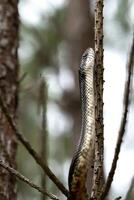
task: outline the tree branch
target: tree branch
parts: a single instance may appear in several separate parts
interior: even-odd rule
[[[23,73],[21,77],[20,77],[18,81],[19,85],[22,83],[27,76],[27,72],[26,72],[24,73]]]
[[[113,179],[115,172],[120,151],[123,137],[124,135],[127,121],[128,111],[129,106],[130,102],[129,103],[130,95],[130,90],[132,82],[132,74],[134,62],[134,36],[133,39],[131,50],[129,56],[129,58],[127,68],[127,77],[125,86],[124,97],[124,105],[122,118],[119,131],[117,142],[116,146],[113,160],[111,168],[108,176],[107,181],[104,187],[103,191],[101,195],[100,200],[103,200],[107,195],[110,189]]]
[[[94,82],[95,110],[95,157],[94,168],[93,185],[91,194],[91,198],[92,200],[97,199],[97,198],[100,194],[102,188],[103,180],[103,157],[104,157],[103,153],[104,149],[103,144],[103,135],[104,131],[103,120],[103,74],[103,26],[103,0],[96,0],[95,11],[95,57]]]
[[[68,191],[64,186],[58,179],[45,163],[41,158],[41,156],[37,154],[37,153],[32,147],[30,144],[22,134],[17,130],[16,125],[14,121],[8,112],[8,110],[2,99],[1,95],[0,98],[0,105],[2,109],[2,110],[6,117],[11,127],[14,132],[14,133],[19,141],[23,144],[32,157],[35,159],[36,163],[38,163],[43,170],[48,176],[55,184],[63,194],[67,197],[69,196],[69,192]]]
[[[51,199],[55,200],[59,200],[56,196],[43,189],[36,185],[27,178],[21,174],[16,170],[6,164],[1,160],[0,161],[0,166],[7,170],[8,172],[15,176],[22,181],[26,183],[33,188],[37,190],[41,193],[47,196]]]

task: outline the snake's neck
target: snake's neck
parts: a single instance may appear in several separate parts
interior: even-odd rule
[[[78,149],[81,150],[82,150],[84,138],[90,138],[90,135],[91,137],[94,126],[94,98],[93,81],[93,70],[91,67],[86,73],[84,72],[78,72],[80,73],[79,78],[80,76],[80,90],[81,108],[81,133],[79,145]]]
[[[74,157],[71,164],[69,175],[69,183],[72,183],[69,185],[71,193],[76,195],[74,195],[73,199],[76,200],[74,199],[87,200],[88,196],[86,190],[86,185],[85,187],[87,177],[88,167],[89,169],[90,155],[91,150],[93,147],[93,142],[94,122],[94,109],[93,100],[94,102],[93,93],[93,76],[92,71],[91,71],[84,73],[80,71],[79,73],[80,81],[80,89],[81,109],[81,133],[78,146]],[[76,197],[80,196],[79,197],[79,198]]]
[[[70,167],[69,176],[69,189],[73,200],[87,200],[88,196],[86,186],[87,175],[89,167],[90,160],[92,153],[93,145],[94,125],[94,102],[93,77],[94,57],[94,53],[92,49],[87,49],[83,55],[82,60],[80,67],[79,73],[80,85],[80,90],[81,110],[81,133],[78,146],[77,148]]]

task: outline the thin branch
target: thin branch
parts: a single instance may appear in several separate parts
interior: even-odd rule
[[[104,143],[103,135],[104,131],[103,120],[103,72],[104,71],[103,66],[103,0],[96,0],[95,11],[95,60],[94,79],[94,92],[95,98],[94,96],[95,102],[95,157],[94,166],[93,185],[91,194],[91,198],[92,200],[97,199],[97,198],[100,194],[102,188],[103,182],[103,159],[104,155],[103,150],[104,152],[104,148],[103,141]]]
[[[3,101],[1,95],[0,97],[0,105],[10,125],[14,132],[14,133],[19,141],[23,144],[32,157],[35,159],[36,163],[38,163],[43,170],[48,176],[55,184],[63,194],[67,197],[69,196],[69,192],[68,191],[64,186],[58,179],[45,163],[41,158],[41,156],[37,154],[37,153],[32,147],[30,144],[22,134],[17,130],[16,125],[14,121],[8,112],[8,110]]]
[[[59,200],[56,196],[43,189],[36,185],[27,178],[21,174],[16,170],[6,164],[1,160],[0,161],[0,166],[7,170],[8,172],[15,176],[22,181],[26,183],[33,188],[37,190],[41,193],[47,196],[51,199],[55,200]]]
[[[111,168],[108,176],[107,181],[105,185],[102,193],[100,197],[100,200],[103,200],[107,195],[110,189],[113,179],[115,172],[120,151],[123,137],[125,132],[126,124],[127,122],[128,110],[130,103],[130,92],[132,81],[132,74],[134,62],[134,38],[133,36],[133,40],[131,49],[128,62],[127,69],[127,77],[125,86],[124,97],[124,105],[122,118],[119,131],[117,142],[116,146],[113,160]]]
[[[18,81],[19,84],[21,84],[27,76],[27,72],[26,72],[23,74],[22,75]]]

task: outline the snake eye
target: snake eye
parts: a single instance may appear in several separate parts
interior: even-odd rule
[[[82,57],[84,59],[86,59],[88,55],[88,54],[87,50],[86,53],[85,51]]]
[[[83,53],[81,61],[80,69],[82,73],[86,72],[89,68],[90,67],[92,67],[94,62],[93,59],[94,61],[94,53],[93,49],[89,48]]]

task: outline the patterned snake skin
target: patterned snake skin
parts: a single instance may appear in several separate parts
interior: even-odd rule
[[[88,170],[90,165],[89,165],[91,150],[93,148],[94,140],[93,142],[93,137],[95,129],[94,110],[94,93],[93,82],[94,60],[94,53],[93,49],[89,48],[84,53],[82,57],[81,63],[79,71],[80,87],[81,109],[82,116],[81,123],[81,134],[78,146],[70,167],[69,176],[69,188],[71,195],[71,199],[76,200],[87,200],[88,196],[86,186],[86,182]]]

